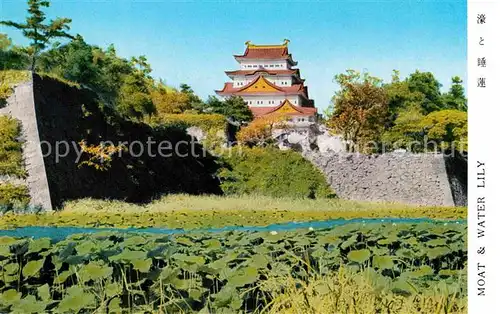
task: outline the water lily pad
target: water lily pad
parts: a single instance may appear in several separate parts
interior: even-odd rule
[[[29,261],[23,268],[22,272],[23,276],[28,278],[37,275],[42,267],[45,261],[45,259],[43,259],[39,260]]]
[[[82,266],[78,272],[78,276],[83,283],[86,283],[90,281],[95,281],[99,280],[104,279],[111,276],[113,272],[113,268],[102,264],[97,262],[90,262],[87,264]]]
[[[73,286],[67,289],[67,295],[62,299],[57,308],[58,311],[64,313],[77,313],[81,310],[86,308],[90,308],[95,306],[95,299],[93,295],[84,291],[83,288],[77,286]]]
[[[50,239],[48,238],[40,238],[42,239],[37,239],[29,242],[28,252],[31,253],[36,253],[41,251],[45,249],[49,249],[51,246]]]
[[[373,265],[375,268],[382,269],[392,269],[394,265],[393,258],[390,256],[384,255],[386,256],[374,256],[373,259]]]
[[[259,277],[259,273],[257,268],[250,266],[239,269],[231,275],[228,279],[228,285],[236,287],[242,287],[246,285],[251,284],[257,281]]]
[[[347,258],[350,260],[361,264],[365,262],[370,258],[371,254],[370,250],[366,249],[360,249],[362,250],[357,250],[351,251],[348,253]]]
[[[9,289],[0,294],[0,304],[7,305],[5,306],[11,305],[17,302],[21,299],[22,294],[14,289]]]
[[[22,299],[18,302],[14,303],[12,307],[11,308],[11,313],[20,314],[43,313],[48,303],[46,302],[37,301],[35,297],[31,295],[27,295],[26,297]]]
[[[50,289],[48,284],[47,283],[43,285],[38,287],[37,289],[37,293],[40,299],[47,302],[48,301],[51,299]]]
[[[152,264],[152,259],[150,258],[148,258],[144,260],[136,260],[132,261],[133,268],[138,271],[144,273],[150,272],[149,271]]]

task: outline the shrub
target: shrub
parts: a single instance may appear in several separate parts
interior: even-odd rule
[[[7,98],[11,95],[13,91],[12,86],[19,83],[30,80],[30,74],[28,71],[14,70],[4,70],[0,72],[0,108],[4,106]]]
[[[20,177],[24,177],[26,173],[23,167],[22,150],[22,143],[17,139],[20,135],[20,126],[17,120],[11,118],[6,116],[0,116],[0,176],[3,175]]]
[[[182,124],[188,127],[193,126],[200,127],[203,131],[207,132],[214,129],[219,130],[224,130],[226,126],[226,121],[224,115],[214,114],[163,114],[152,118],[152,123],[173,124]]]
[[[254,194],[271,196],[276,197],[283,197],[288,196],[300,198],[314,198],[331,197],[334,195],[327,183],[323,175],[308,161],[302,157],[299,153],[292,151],[284,151],[274,148],[250,148],[240,147],[239,151],[233,150],[231,154],[223,154],[222,157],[226,165],[220,172],[220,177],[222,182],[221,187],[226,194]]]
[[[180,127],[185,129],[193,126],[198,127],[205,133],[206,139],[203,141],[204,147],[210,150],[219,147],[223,144],[225,136],[225,132],[227,124],[226,119],[223,115],[217,114],[203,114],[185,113],[183,114],[160,114],[151,118],[149,122],[152,124],[166,124],[171,126]]]
[[[0,207],[23,207],[27,206],[30,200],[29,191],[26,186],[10,184],[11,183],[0,183]]]

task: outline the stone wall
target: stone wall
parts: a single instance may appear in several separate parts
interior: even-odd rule
[[[46,209],[59,208],[64,201],[88,197],[106,199],[116,199],[134,202],[145,202],[163,193],[218,194],[222,193],[215,175],[218,167],[214,157],[210,156],[196,141],[183,130],[175,128],[161,129],[154,129],[145,124],[128,121],[116,115],[114,111],[100,103],[98,96],[89,90],[72,87],[53,79],[33,75],[33,80],[16,86],[13,94],[7,101],[7,106],[1,111],[21,121],[25,144],[23,152],[28,174],[28,183],[33,205],[41,205]],[[146,153],[137,158],[126,152],[113,159],[108,170],[101,171],[77,162],[77,152],[73,147],[83,140],[90,144],[97,145],[103,141],[109,141],[117,145],[121,142],[142,142],[145,146],[149,138],[157,144],[151,144],[151,151],[157,151],[158,145],[161,141],[167,141],[174,145],[181,141],[188,143],[180,149],[183,156],[174,154],[170,157],[150,156]],[[55,148],[59,145],[62,151],[64,142],[68,142],[71,148],[66,156],[56,159]],[[51,154],[46,150],[51,147]]]
[[[382,201],[421,205],[448,206],[466,206],[467,200],[467,163],[464,158],[454,157],[449,157],[439,154],[392,153],[377,155],[370,155],[338,153],[303,152],[304,156],[314,164],[325,174],[328,182],[340,198],[353,200],[370,201]]]
[[[22,126],[22,136],[20,140],[23,142],[23,154],[25,166],[28,176],[26,180],[17,179],[8,181],[12,183],[26,185],[30,191],[31,201],[31,205],[41,206],[46,209],[52,209],[52,203],[46,171],[41,149],[39,131],[35,109],[35,103],[33,91],[33,82],[30,81],[25,83],[19,84],[15,87],[15,92],[7,99],[7,103],[5,107],[1,109],[0,114],[8,115],[20,121]]]

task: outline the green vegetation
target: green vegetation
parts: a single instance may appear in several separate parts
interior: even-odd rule
[[[467,207],[417,207],[399,204],[358,202],[335,199],[315,199],[279,198],[259,196],[206,196],[170,195],[144,206],[117,201],[87,200],[72,201],[65,204],[63,210],[54,213],[26,214],[21,215],[12,213],[5,214],[0,221],[0,229],[7,229],[26,226],[70,226],[93,227],[116,227],[120,228],[137,227],[157,227],[190,229],[203,228],[212,228],[228,226],[264,226],[276,223],[315,221],[335,219],[376,218],[421,218],[425,217],[440,219],[465,219],[467,214]]]
[[[30,80],[30,74],[28,71],[16,70],[3,70],[2,71],[0,67],[0,108],[4,107],[6,103],[7,98],[13,93],[13,85],[24,82]]]
[[[308,161],[302,157],[299,153],[292,151],[284,151],[274,148],[253,148],[239,147],[232,150],[228,153],[222,155],[227,167],[221,171],[220,175],[222,182],[221,186],[226,194],[233,194],[242,195],[246,194],[263,195],[278,197],[317,198],[332,197],[333,193],[327,183],[323,175]]]
[[[450,150],[467,151],[467,103],[462,80],[456,76],[452,78],[452,85],[448,93],[441,93],[440,89],[441,85],[431,73],[417,71],[411,74],[404,80],[400,80],[398,71],[394,71],[392,82],[384,84],[381,79],[372,76],[367,73],[360,73],[353,70],[347,70],[345,74],[336,75],[335,78],[341,88],[332,99],[332,106],[327,114],[327,124],[349,141],[349,149],[366,153],[379,152],[394,149],[403,148],[416,152],[421,152],[429,148],[440,152]]]
[[[19,208],[26,207],[30,200],[29,192],[27,187],[23,185],[17,185],[9,183],[0,183],[0,207],[2,210],[9,209],[14,208],[12,207]]]
[[[41,10],[50,6],[49,1],[43,0],[28,0],[28,10],[29,15],[26,18],[25,23],[19,23],[12,21],[0,21],[0,25],[3,25],[15,28],[21,31],[26,38],[30,40],[30,45],[24,50],[31,57],[31,64],[30,69],[34,70],[36,65],[36,61],[39,56],[39,54],[49,46],[53,39],[60,38],[74,38],[67,32],[72,19],[64,18],[57,18],[49,23],[45,22],[46,18],[45,13]]]
[[[23,178],[27,175],[24,166],[22,154],[22,144],[19,140],[20,132],[20,126],[18,121],[6,116],[0,116],[0,177],[5,176],[10,179]],[[3,210],[15,207],[24,207],[28,205],[30,199],[27,187],[22,185],[2,182],[4,180],[0,180],[0,206]]]
[[[24,167],[22,153],[22,144],[19,140],[21,128],[18,121],[7,116],[0,116],[0,176],[11,176],[19,178],[25,177],[26,173]]]
[[[291,232],[251,232],[193,233],[186,235],[174,235],[104,232],[89,235],[77,234],[55,244],[46,238],[36,240],[23,238],[0,237],[1,265],[0,311],[36,313],[47,311],[78,313],[128,311],[132,312],[203,313],[223,312],[288,313],[309,312],[322,309],[335,313],[350,310],[365,313],[466,313],[466,229],[463,225],[423,224],[348,224],[334,229],[316,230],[299,230]]]

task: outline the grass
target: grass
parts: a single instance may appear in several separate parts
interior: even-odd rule
[[[267,306],[266,310],[260,313],[278,314],[315,313],[321,314],[334,313],[424,313],[442,313],[467,314],[467,298],[463,295],[429,289],[429,291],[411,296],[405,296],[388,291],[373,284],[369,273],[373,270],[369,268],[362,273],[352,274],[342,267],[335,273],[318,277],[304,281],[298,281],[290,276],[283,277],[275,284],[281,286],[281,290],[277,289],[278,293],[272,295],[272,300]]]
[[[409,218],[464,219],[467,211],[465,207],[419,207],[390,203],[376,203],[358,202],[335,199],[312,199],[277,198],[258,196],[207,196],[169,195],[144,206],[116,201],[109,201],[86,199],[66,203],[62,211],[50,213],[17,215],[12,213],[4,215],[0,223],[0,229],[27,226],[67,226],[112,227],[124,228],[131,227],[162,227],[187,229],[241,225],[252,225],[259,226],[294,221],[323,220],[341,218],[347,219],[362,218],[384,218],[388,217]]]

